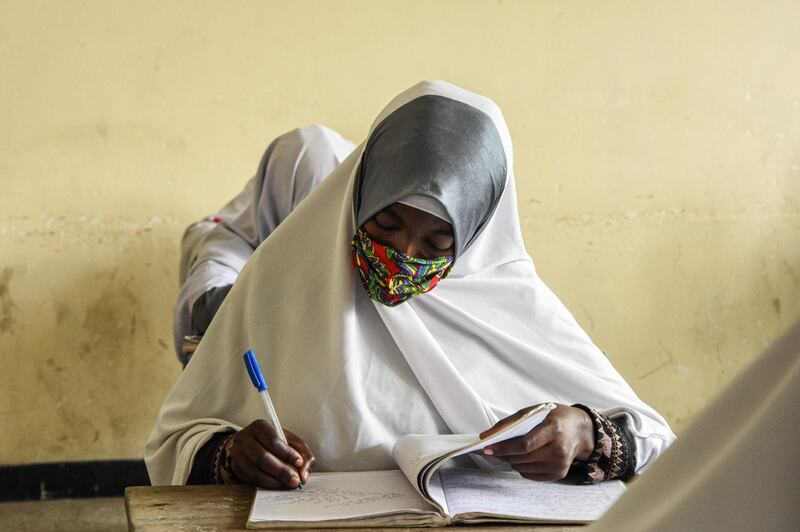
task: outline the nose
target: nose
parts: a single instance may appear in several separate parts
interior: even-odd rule
[[[422,255],[418,245],[412,242],[406,245],[402,251],[404,253],[409,257],[420,258],[422,257]]]
[[[405,236],[399,235],[392,242],[388,242],[389,245],[410,257],[419,258],[423,257],[420,243],[413,238]]]

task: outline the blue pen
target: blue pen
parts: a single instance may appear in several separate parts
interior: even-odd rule
[[[257,389],[267,412],[267,419],[273,426],[282,442],[288,445],[288,443],[269,395],[268,391],[268,387],[261,371],[255,355],[252,350],[248,350],[243,356],[248,373],[253,384]],[[303,485],[301,481],[297,488],[302,489]]]

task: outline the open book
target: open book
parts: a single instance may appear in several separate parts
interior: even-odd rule
[[[594,485],[573,485],[526,480],[514,471],[496,471],[442,466],[450,459],[476,452],[481,453],[476,462],[496,460],[482,456],[482,449],[489,445],[525,434],[541,422],[555,405],[549,403],[532,410],[499,432],[483,440],[476,435],[407,435],[397,440],[392,452],[400,470],[329,473],[315,473],[303,490],[281,491],[257,489],[246,528],[390,527],[441,526],[459,523],[501,522],[524,523],[580,523],[599,519],[625,490],[623,482],[612,481]]]

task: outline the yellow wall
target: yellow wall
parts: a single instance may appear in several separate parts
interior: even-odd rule
[[[171,349],[171,306],[177,291],[178,242],[184,225],[226,202],[254,172],[263,148],[274,136],[300,125],[319,121],[360,142],[375,114],[392,96],[421,79],[444,79],[491,97],[503,108],[515,143],[520,208],[526,242],[540,272],[638,392],[668,417],[678,431],[754,354],[800,316],[800,9],[797,1],[703,2],[696,1],[296,2],[58,2],[0,1],[0,434],[0,463],[139,457],[157,410],[180,370]]]

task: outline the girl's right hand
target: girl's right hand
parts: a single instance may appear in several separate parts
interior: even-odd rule
[[[302,482],[307,482],[311,468],[315,461],[315,457],[306,443],[294,433],[284,429],[288,445],[282,442],[273,426],[263,418],[253,422],[233,436],[227,451],[233,471],[240,482],[265,488],[276,489],[296,488]]]

